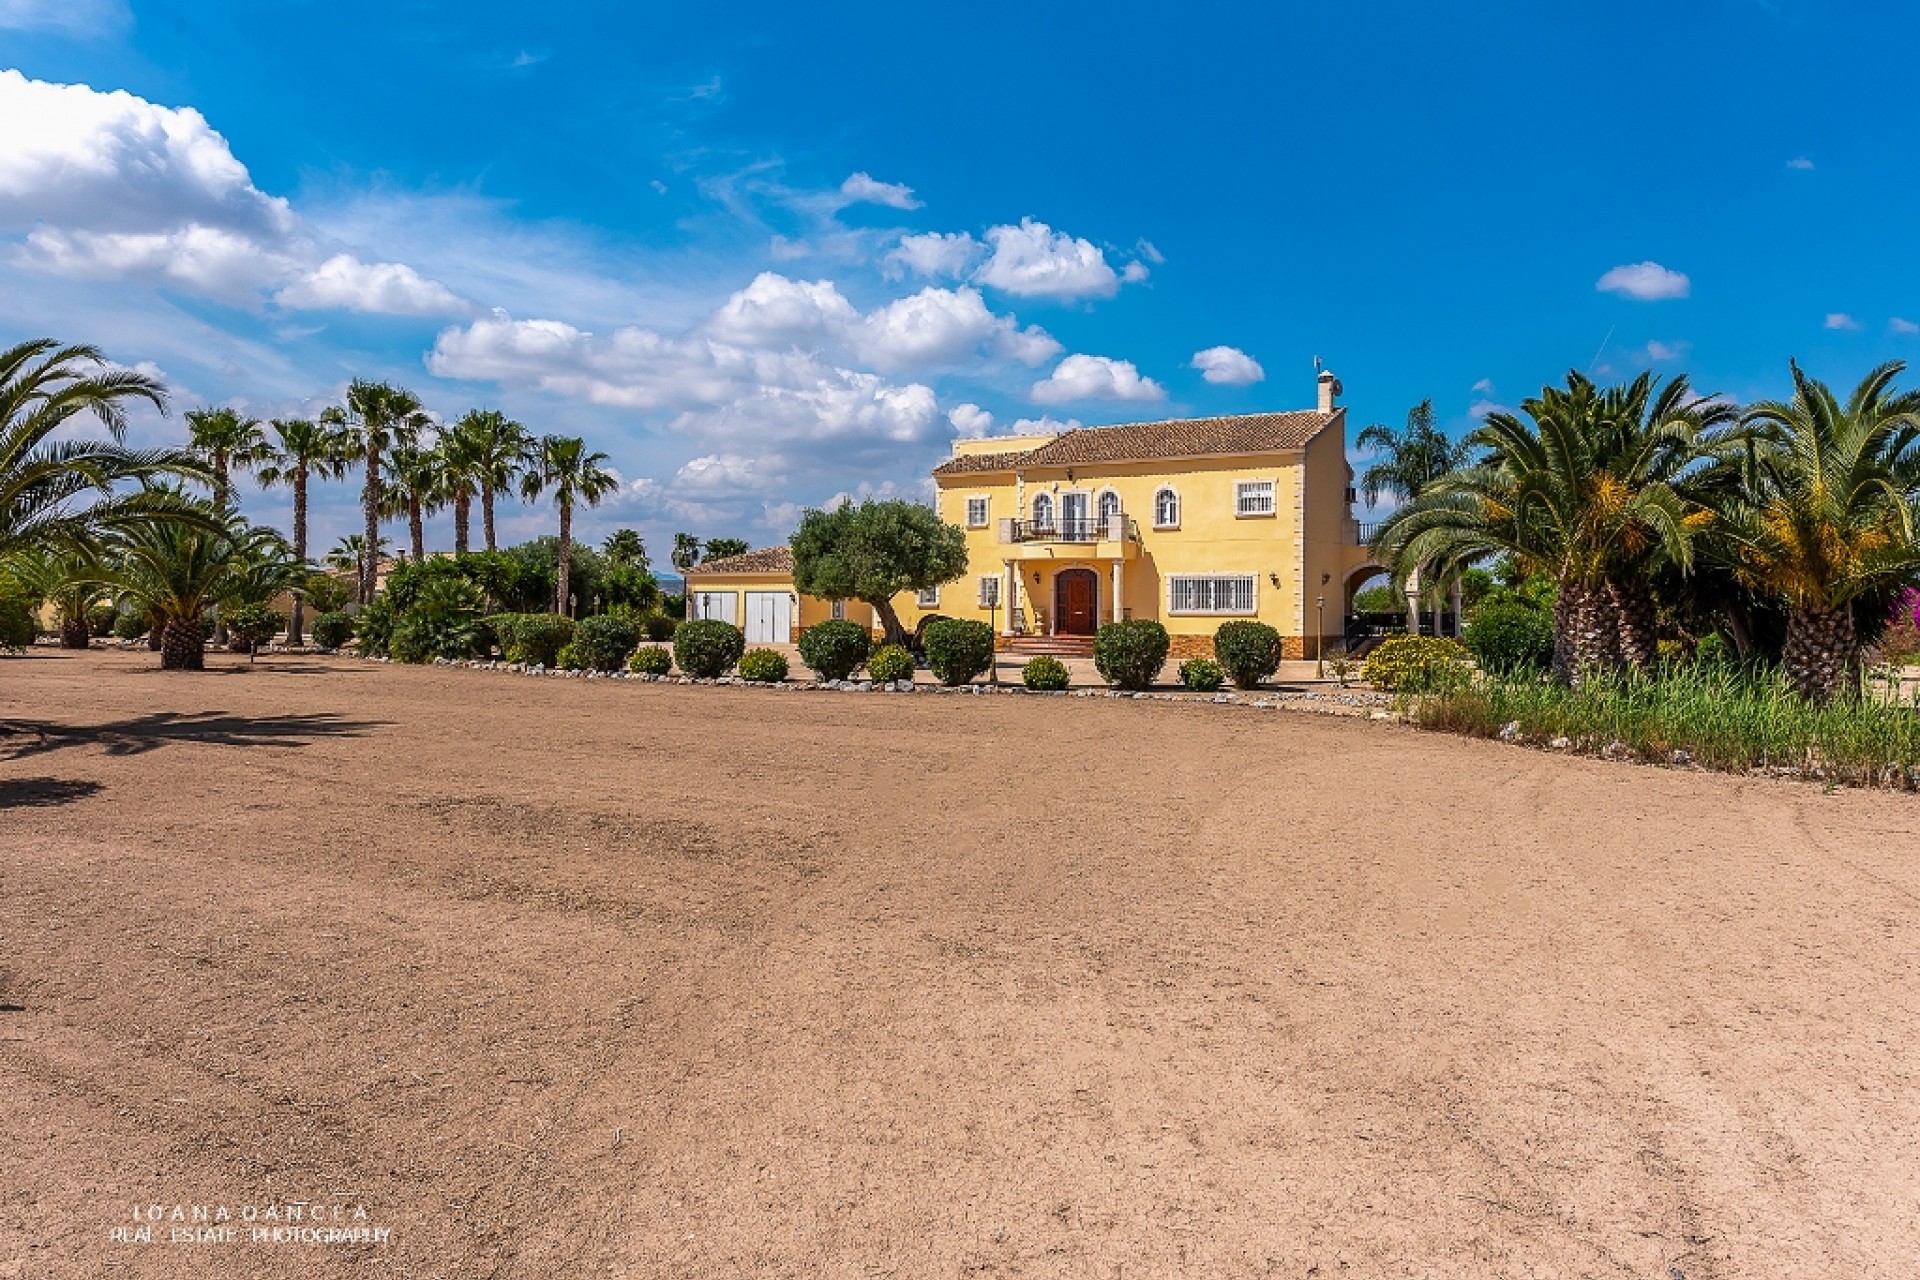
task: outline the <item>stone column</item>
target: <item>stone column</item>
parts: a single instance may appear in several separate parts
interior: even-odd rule
[[[1449,587],[1449,606],[1453,614],[1454,622],[1453,636],[1457,639],[1463,634],[1462,607],[1463,597],[1463,586],[1462,579],[1456,575]]]
[[[1016,561],[1008,560],[1003,562],[1004,567],[1003,596],[1003,606],[1004,614],[1002,635],[1010,636],[1014,634],[1014,616],[1017,605],[1020,585]]]
[[[1123,577],[1124,559],[1116,559],[1111,567],[1112,587],[1111,620],[1116,623],[1123,621]]]
[[[1418,634],[1420,618],[1420,571],[1417,567],[1410,575],[1406,584],[1407,613],[1409,630],[1411,634]]]

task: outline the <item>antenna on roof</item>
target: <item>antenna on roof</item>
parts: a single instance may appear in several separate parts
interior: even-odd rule
[[[1315,355],[1313,358],[1314,367],[1317,375],[1321,371],[1323,367],[1321,359],[1319,356]]]

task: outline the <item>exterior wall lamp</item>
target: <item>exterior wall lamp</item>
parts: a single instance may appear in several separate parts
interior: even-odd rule
[[[1277,589],[1280,585],[1280,580],[1277,573],[1270,572],[1269,575],[1270,584]]]

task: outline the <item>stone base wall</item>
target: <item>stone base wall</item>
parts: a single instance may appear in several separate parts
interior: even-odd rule
[[[1212,635],[1193,635],[1175,634],[1170,636],[1169,662],[1177,663],[1196,657],[1215,658]],[[1318,659],[1318,637],[1282,635],[1281,642],[1283,659],[1293,661]]]

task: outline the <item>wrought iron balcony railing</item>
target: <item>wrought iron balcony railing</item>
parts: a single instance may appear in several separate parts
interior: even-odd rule
[[[1103,541],[1138,540],[1138,524],[1122,512],[1105,517],[1067,517],[1041,522],[1026,520],[1006,520],[1002,522],[1003,541],[1019,543],[1032,542],[1057,542],[1087,544]]]

